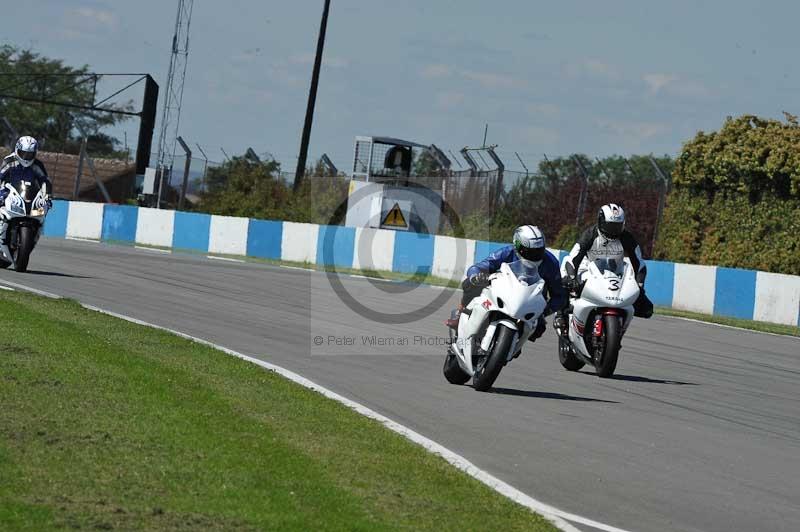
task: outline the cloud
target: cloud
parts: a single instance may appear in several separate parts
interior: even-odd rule
[[[669,84],[677,80],[678,76],[662,73],[653,73],[649,74],[645,74],[642,79],[647,85],[650,92],[656,94]]]
[[[667,124],[655,122],[638,122],[626,121],[606,120],[603,119],[596,121],[596,125],[600,128],[620,137],[626,140],[642,140],[654,137],[669,131],[669,127]]]
[[[309,65],[314,63],[315,59],[315,54],[310,52],[305,52],[291,55],[288,63],[295,65]],[[350,64],[347,59],[337,56],[331,56],[323,54],[323,58],[322,65],[331,68],[347,68]]]
[[[642,79],[648,87],[648,92],[653,95],[664,94],[688,98],[704,98],[711,95],[712,91],[702,83],[698,81],[689,80],[673,74],[659,73],[651,73],[643,75]]]
[[[438,93],[436,97],[436,104],[439,109],[444,110],[450,110],[462,106],[466,100],[466,95],[460,92],[448,91],[444,92]]]
[[[468,80],[476,82],[484,87],[493,89],[502,88],[519,88],[525,86],[525,82],[509,75],[499,74],[491,72],[471,71],[462,71],[461,76]]]
[[[529,104],[525,107],[529,114],[533,115],[551,117],[558,115],[560,113],[560,109],[557,105],[550,103],[535,103],[533,104]]]
[[[566,65],[565,70],[568,77],[574,78],[587,77],[613,79],[615,80],[621,78],[621,73],[617,67],[609,63],[596,59],[585,59],[577,63],[570,63]]]
[[[428,64],[420,72],[420,76],[425,79],[443,79],[456,77],[477,83],[485,88],[496,89],[521,88],[527,85],[525,81],[510,75],[493,72],[461,69],[451,66],[443,64]]]
[[[104,28],[115,28],[118,24],[118,20],[117,16],[108,10],[96,9],[89,7],[80,7],[68,11],[67,16],[81,21],[85,24],[103,27]]]
[[[82,40],[90,40],[95,39],[102,34],[117,30],[119,26],[119,18],[112,12],[107,10],[88,7],[80,7],[66,10],[60,23],[54,31],[54,33],[64,39],[73,41]]]
[[[428,79],[432,79],[445,78],[450,77],[455,69],[450,66],[442,64],[431,64],[426,66],[421,70],[420,74],[423,78]]]

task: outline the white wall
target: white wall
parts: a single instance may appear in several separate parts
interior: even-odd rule
[[[792,325],[800,325],[798,319],[800,312],[800,277],[796,276],[764,272],[758,271],[756,279],[754,318],[756,320]]]
[[[433,275],[447,279],[456,280],[461,280],[465,274],[466,270],[473,264],[475,252],[475,241],[468,239],[459,239],[452,237],[436,235],[434,243],[434,250],[432,270]],[[460,263],[458,260],[460,252]]]
[[[139,207],[138,211],[136,235],[136,243],[147,245],[167,247],[171,247],[173,242],[174,221],[175,211],[169,210]]]
[[[714,309],[716,274],[716,266],[691,265],[676,263],[675,268],[673,308],[703,313],[712,314]]]
[[[82,238],[100,240],[102,232],[103,210],[104,204],[98,203],[76,202],[72,201],[69,207],[66,232],[66,237]]]
[[[315,263],[316,257],[319,226],[314,224],[310,224],[289,222],[284,222],[283,226],[282,243],[282,260]]]
[[[210,223],[210,227],[208,251],[211,253],[215,253],[237,255],[246,255],[247,251],[247,243],[249,219],[245,218],[224,216],[212,215]]]
[[[380,270],[391,271],[393,267],[394,244],[395,238],[395,231],[389,230],[375,229],[356,227],[354,239],[353,268],[357,269],[372,270]]]

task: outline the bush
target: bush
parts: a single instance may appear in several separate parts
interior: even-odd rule
[[[749,193],[721,193],[711,197],[694,194],[686,190],[677,190],[670,195],[656,249],[656,258],[680,262],[725,266],[800,275],[800,202],[790,198],[781,198],[772,192],[763,194],[759,201],[753,202]]]

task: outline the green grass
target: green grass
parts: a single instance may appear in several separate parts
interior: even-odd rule
[[[541,517],[503,497],[407,440],[345,407],[249,363],[173,335],[83,309],[75,301],[43,299],[23,292],[3,292],[4,324],[0,355],[0,530],[95,529],[272,530],[440,530],[444,529],[553,530]]]
[[[757,331],[790,336],[800,337],[800,327],[780,324],[713,315],[710,315],[662,307],[656,307],[655,312],[662,315],[687,318],[713,323]]]

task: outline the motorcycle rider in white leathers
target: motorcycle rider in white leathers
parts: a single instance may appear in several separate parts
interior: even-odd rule
[[[0,164],[0,205],[4,204],[9,191],[2,186],[7,183],[20,180],[35,183],[44,191],[44,197],[49,209],[52,205],[51,197],[52,186],[43,163],[36,157],[38,149],[38,142],[32,136],[21,136],[16,143],[14,152],[5,157]],[[0,220],[0,242],[5,242],[8,225],[4,220]]]
[[[635,272],[635,276],[640,289],[640,296],[634,304],[635,316],[646,318],[652,317],[653,305],[645,295],[644,284],[647,273],[647,267],[642,257],[641,248],[633,235],[625,229],[625,213],[621,206],[611,203],[602,206],[598,213],[598,222],[585,230],[572,249],[567,258],[575,267],[576,275],[571,279],[565,269],[566,260],[562,265],[562,276],[566,279],[566,283],[573,288],[578,287],[582,281],[589,264],[599,258],[616,259],[620,264],[627,256]],[[566,309],[562,309],[555,315],[554,326],[557,330],[565,331],[568,323]]]

